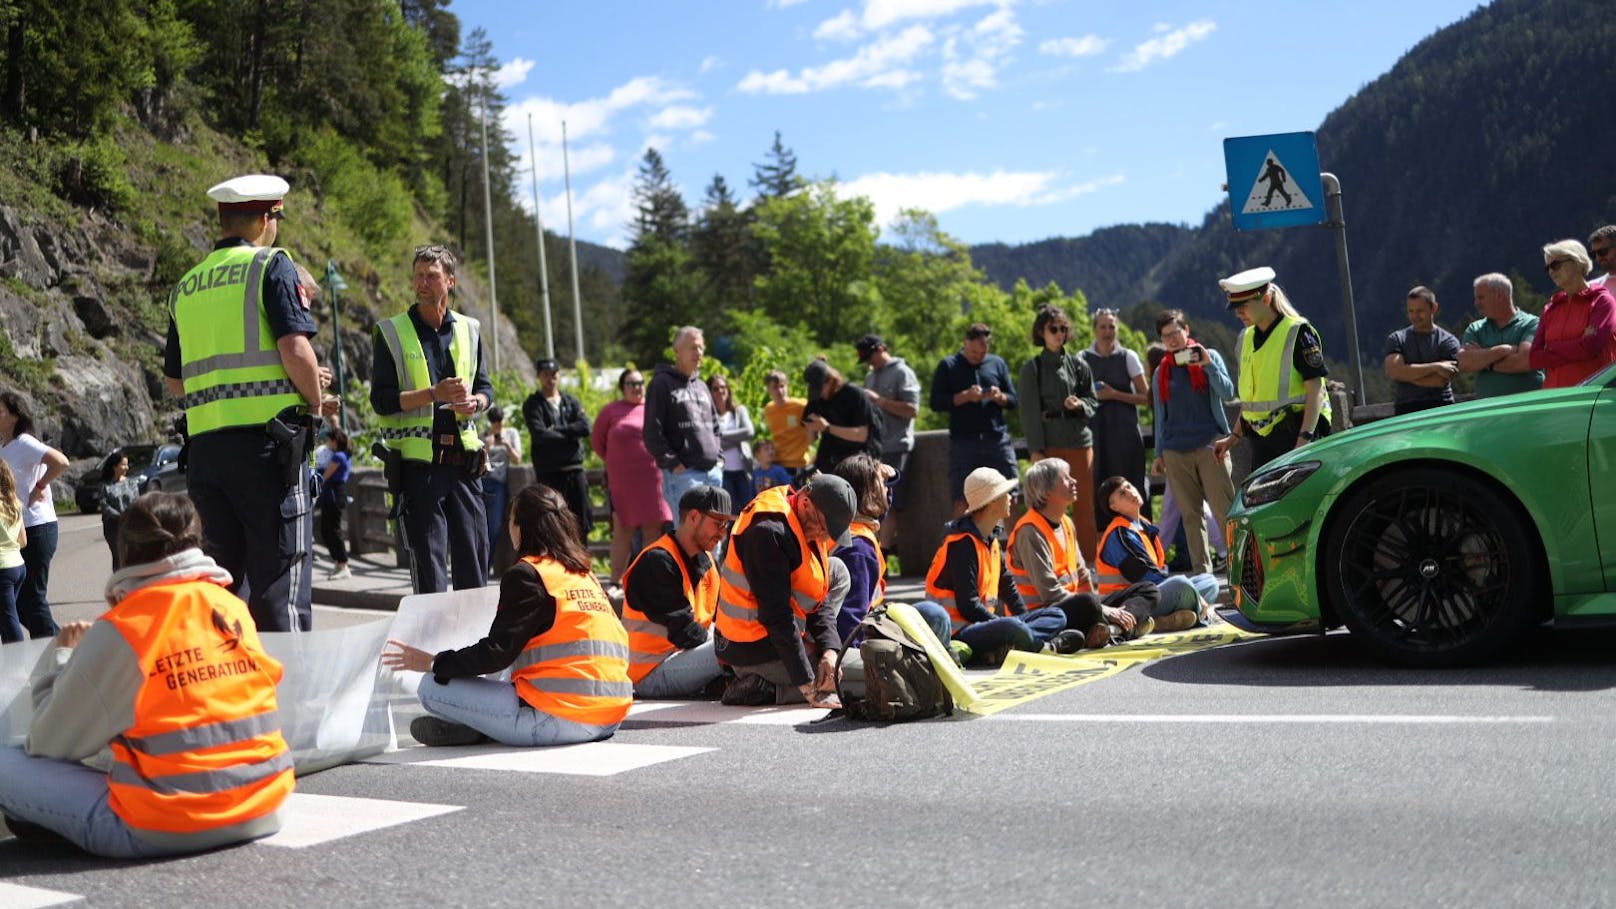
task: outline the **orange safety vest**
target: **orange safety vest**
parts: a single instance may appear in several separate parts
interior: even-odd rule
[[[667,638],[667,626],[650,619],[630,603],[625,601],[622,618],[630,650],[629,678],[637,684],[659,666],[667,657],[679,649]],[[625,591],[631,589],[628,580],[647,553],[655,548],[667,552],[678,568],[686,601],[691,605],[695,620],[705,628],[711,626],[717,603],[718,572],[710,569],[693,585],[680,545],[672,534],[665,534],[636,557],[624,574],[623,585]]]
[[[1075,527],[1069,516],[1062,514],[1061,525],[1064,541],[1056,536],[1046,517],[1034,509],[1028,509],[1017,522],[1012,530],[1010,538],[1013,543],[1017,534],[1025,528],[1042,536],[1051,553],[1057,584],[1068,593],[1075,593],[1090,589],[1090,583],[1078,581]],[[1016,547],[1012,545],[1008,554],[1008,565],[1018,591],[1029,608],[1037,604],[1044,604],[1037,588],[1033,583],[1029,572],[1017,562]]]
[[[775,514],[783,516],[801,549],[801,562],[790,576],[792,605],[798,633],[804,632],[807,615],[819,608],[829,590],[828,547],[821,543],[809,544],[807,535],[791,507],[790,486],[778,486],[759,492],[743,510],[733,529],[720,574],[716,626],[727,640],[740,643],[760,641],[767,636],[767,629],[759,620],[757,599],[746,576],[734,541],[749,529],[758,515]]]
[[[978,562],[977,582],[979,598],[990,612],[1000,616],[1009,615],[998,597],[1002,558],[998,539],[986,544],[977,534],[963,531],[946,536],[935,554],[927,575],[926,584],[927,598],[944,606],[949,615],[953,635],[971,623],[957,609],[954,589],[942,587],[950,544],[961,539],[972,540]]]
[[[103,615],[131,647],[143,676],[134,697],[134,723],[109,745],[114,759],[108,776],[109,806],[130,828],[172,834],[190,834],[241,824],[275,812],[294,788],[293,763],[280,730],[276,689],[283,667],[264,652],[246,604],[216,583],[195,579],[146,587],[131,594]]]
[[[869,541],[874,548],[875,557],[879,567],[878,579],[873,592],[869,600],[869,608],[873,610],[884,602],[884,593],[887,586],[887,567],[884,553],[877,539],[876,528],[856,520],[848,526],[851,534]]]
[[[1094,571],[1098,585],[1098,593],[1103,596],[1126,588],[1130,583],[1118,567],[1105,562],[1103,556],[1106,545],[1112,534],[1120,529],[1133,529],[1132,523],[1127,517],[1115,516],[1100,539],[1096,555]],[[1165,570],[1166,561],[1164,549],[1159,537],[1139,534],[1154,550],[1156,567]]]
[[[556,615],[552,628],[528,641],[512,666],[512,679],[519,697],[536,710],[577,723],[602,726],[618,724],[627,714],[632,701],[632,685],[628,677],[628,637],[604,591],[591,573],[573,573],[553,559],[525,555],[521,559],[535,568],[546,591],[554,598]]]

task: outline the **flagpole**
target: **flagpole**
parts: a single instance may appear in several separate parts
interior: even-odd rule
[[[568,153],[566,123],[563,119],[562,124],[563,155],[568,225],[568,234],[571,263],[571,283],[573,299],[576,336],[576,359],[585,360],[584,337],[580,298],[575,236],[573,221],[570,181],[570,164]]]
[[[496,281],[495,274],[495,257],[492,220],[487,129],[488,100],[486,94],[483,99],[481,123],[483,152],[483,191],[485,207],[485,231],[489,277],[489,295],[491,315],[490,334],[492,338],[491,372],[497,372],[499,368],[499,326]]]
[[[555,354],[548,283],[544,234],[540,212],[540,198],[536,168],[536,152],[533,137],[532,114],[528,114],[528,127],[530,142],[530,165],[533,186],[534,216],[538,238],[539,277],[540,281],[542,307],[546,337],[546,356],[553,359]]]

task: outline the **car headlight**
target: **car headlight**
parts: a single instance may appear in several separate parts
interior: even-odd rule
[[[1252,507],[1267,504],[1278,500],[1295,488],[1322,466],[1322,461],[1304,461],[1254,476],[1247,480],[1241,490],[1241,499],[1245,506]]]

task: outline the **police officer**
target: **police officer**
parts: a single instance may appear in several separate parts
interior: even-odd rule
[[[1250,444],[1252,472],[1284,453],[1329,433],[1331,411],[1324,384],[1328,372],[1318,331],[1295,311],[1281,287],[1274,282],[1276,275],[1271,267],[1258,267],[1225,278],[1218,282],[1228,298],[1228,307],[1246,327],[1240,335],[1238,392],[1241,400],[1241,417],[1236,432]]]
[[[233,593],[246,583],[248,608],[260,631],[308,630],[311,626],[312,512],[306,469],[289,482],[285,457],[299,457],[269,432],[269,424],[287,408],[306,408],[308,413],[335,412],[337,398],[322,398],[330,372],[319,366],[310,339],[318,329],[309,311],[309,297],[286,250],[274,247],[288,183],[272,175],[246,175],[219,184],[207,192],[218,203],[222,237],[202,262],[185,274],[172,292],[164,368],[167,390],[183,399],[189,436],[188,491],[202,519],[207,553],[234,578]]]
[[[454,590],[485,586],[490,550],[481,479],[486,462],[472,418],[491,404],[493,391],[485,368],[478,320],[449,311],[450,294],[456,283],[456,258],[446,247],[436,245],[417,248],[413,264],[413,282],[417,303],[406,312],[377,323],[374,339],[371,402],[376,412],[383,443],[402,457],[400,517],[411,558],[413,586],[416,593],[441,592],[449,587],[443,557],[449,556]]]

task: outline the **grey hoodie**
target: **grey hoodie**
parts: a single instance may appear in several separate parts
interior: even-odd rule
[[[675,470],[681,467],[708,470],[718,462],[721,456],[719,421],[708,389],[698,373],[687,377],[671,364],[663,364],[656,369],[647,392],[644,422],[644,445],[662,469]]]

